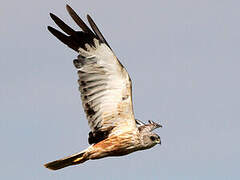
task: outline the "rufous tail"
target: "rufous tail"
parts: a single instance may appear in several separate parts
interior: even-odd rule
[[[84,153],[86,152],[79,152],[81,153],[74,154],[68,157],[61,159],[51,162],[50,162],[46,164],[44,164],[45,167],[52,170],[56,170],[69,166],[79,164],[85,162],[87,160],[85,156],[84,158]]]

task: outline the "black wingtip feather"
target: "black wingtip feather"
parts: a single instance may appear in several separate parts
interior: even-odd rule
[[[54,28],[50,26],[48,26],[48,30],[56,37],[62,42],[71,48],[76,51],[78,51],[79,46],[78,43],[77,43],[71,38],[70,38]]]
[[[66,24],[59,18],[54,14],[52,13],[50,13],[50,16],[53,20],[63,31],[69,35],[74,35],[75,33],[75,31],[70,27]]]
[[[72,18],[79,26],[83,31],[90,34],[94,36],[94,34],[84,22],[77,14],[69,5],[66,5],[66,8],[69,14]]]
[[[83,21],[69,5],[67,3],[66,8],[68,12],[72,18],[79,26],[83,31],[75,31],[70,27],[62,21],[62,20],[52,13],[50,13],[50,16],[53,20],[67,35],[66,35],[61,32],[50,26],[48,26],[48,30],[62,42],[68,46],[69,47],[78,52],[78,49],[81,48],[86,49],[85,46],[86,42],[87,43],[91,45],[94,45],[93,39],[95,38],[99,40],[101,42],[106,44],[110,47],[99,30],[96,25],[92,19],[88,14],[87,18],[93,30],[93,32]]]
[[[97,26],[93,20],[90,16],[91,15],[87,14],[87,18],[90,25],[93,30],[98,38],[99,38],[101,42],[105,43],[109,48],[111,48],[100,31]]]

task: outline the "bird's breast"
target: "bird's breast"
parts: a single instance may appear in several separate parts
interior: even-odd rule
[[[92,146],[91,155],[90,159],[97,159],[108,156],[120,156],[128,154],[138,150],[139,144],[139,139],[137,134],[133,132],[127,132],[125,133],[119,134],[118,136],[112,135],[114,136],[110,136],[106,139]]]

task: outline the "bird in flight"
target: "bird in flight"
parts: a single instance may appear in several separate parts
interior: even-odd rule
[[[78,82],[81,95],[82,104],[91,130],[89,134],[88,141],[91,146],[80,152],[64,158],[43,165],[52,170],[57,170],[65,167],[82,163],[88,160],[98,159],[111,156],[122,156],[136,151],[148,149],[156,145],[161,143],[160,137],[151,131],[162,126],[161,125],[149,120],[147,124],[135,119],[133,110],[132,99],[132,87],[131,80],[126,70],[114,54],[111,48],[94,22],[88,14],[87,17],[91,30],[68,4],[66,8],[72,18],[83,31],[75,31],[55,15],[50,13],[52,19],[62,30],[65,34],[49,26],[48,30],[62,42],[79,54],[77,58],[72,61],[77,70],[79,78]]]

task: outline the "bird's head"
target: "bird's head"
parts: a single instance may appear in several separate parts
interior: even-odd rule
[[[142,143],[142,144],[145,150],[146,149],[150,148],[158,144],[161,144],[161,141],[160,136],[155,133],[151,132],[145,134],[143,134]]]
[[[157,128],[162,127],[162,125],[161,125],[149,120],[149,124],[143,124],[138,128],[141,136],[142,138],[141,137],[143,148],[146,149],[150,148],[156,145],[157,144],[161,144],[161,141],[160,136],[155,133],[152,132],[153,130]]]

